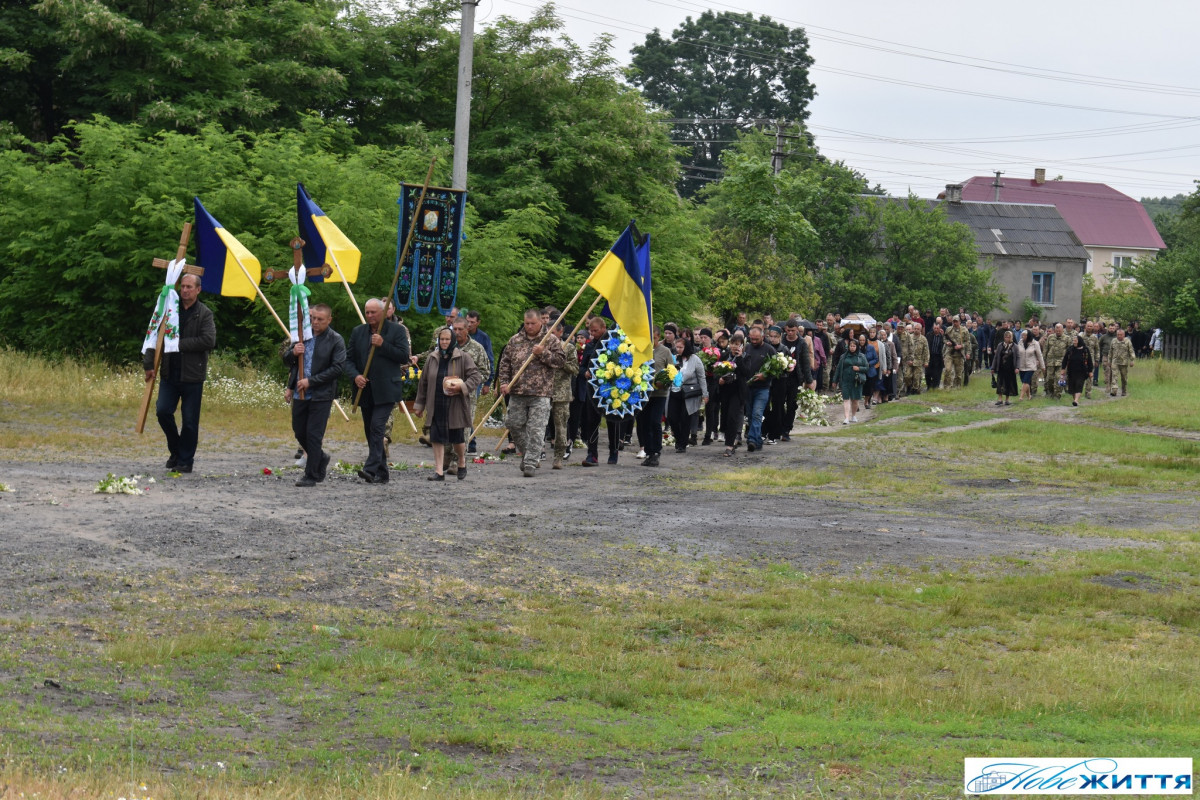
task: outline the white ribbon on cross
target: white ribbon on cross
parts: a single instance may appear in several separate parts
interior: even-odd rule
[[[165,320],[163,346],[163,353],[174,353],[179,351],[179,296],[174,287],[184,272],[185,266],[185,259],[177,259],[169,262],[166,271],[165,284],[157,299],[155,309],[145,335],[142,352],[155,349],[157,345],[157,334],[160,326]]]
[[[293,343],[301,341],[301,325],[303,333],[302,339],[306,341],[313,338],[309,313],[308,295],[311,293],[306,284],[307,274],[305,267],[301,266],[289,268],[288,275],[292,285],[289,296],[289,318],[290,336]],[[301,308],[298,315],[298,304]]]

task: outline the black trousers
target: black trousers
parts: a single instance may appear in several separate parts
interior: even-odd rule
[[[682,391],[670,393],[667,406],[667,418],[673,435],[675,439],[675,447],[677,451],[685,450],[690,438],[693,419],[693,415],[687,414],[686,402],[682,395]]]
[[[323,441],[333,400],[300,400],[294,398],[292,404],[292,426],[297,442],[307,455],[305,476],[318,481],[324,477],[319,474],[320,463],[324,460]]]
[[[582,424],[582,419],[584,411],[584,402],[581,400],[572,400],[569,406],[569,410],[567,432],[568,444],[579,438]]]
[[[705,441],[714,439],[720,428],[720,421],[721,403],[717,400],[719,387],[716,377],[707,377],[709,401],[703,412],[705,436]]]
[[[794,381],[790,380],[786,383],[784,405],[783,433],[788,435],[792,431],[798,408],[798,399],[797,394],[801,385],[798,380]]]
[[[662,422],[667,401],[667,397],[649,397],[638,415],[637,422],[637,431],[640,444],[648,456],[661,453],[662,447]]]
[[[769,404],[764,419],[763,426],[766,439],[779,440],[784,431],[784,422],[786,411],[787,381],[779,379],[773,380],[769,392]]]
[[[394,403],[375,405],[369,391],[364,391],[360,399],[360,408],[365,436],[368,447],[368,455],[363,467],[364,471],[383,481],[389,480],[389,471],[384,450],[384,435],[387,422],[395,406]]]
[[[741,436],[744,417],[744,403],[740,391],[736,387],[723,390],[720,394],[721,417],[722,431],[726,447],[732,447]]]
[[[608,449],[610,457],[618,453],[621,434],[622,417],[618,415],[602,415],[593,399],[583,402],[581,431],[587,450],[588,456],[598,459],[598,448],[601,419],[605,420],[608,434]]]

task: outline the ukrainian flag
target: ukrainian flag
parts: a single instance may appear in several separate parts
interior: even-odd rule
[[[653,338],[650,261],[650,236],[642,237],[632,221],[590,275],[586,283],[606,299],[609,312],[634,347],[634,367],[653,359]]]
[[[328,263],[333,270],[334,276],[338,276],[340,267],[341,276],[348,282],[356,282],[361,259],[361,252],[324,213],[312,200],[303,184],[297,184],[297,214],[300,237],[306,242],[303,248],[303,258],[306,269],[319,269]],[[320,282],[325,278],[319,275],[310,277],[310,281]]]
[[[259,261],[205,209],[197,196],[194,200],[197,237],[197,264],[205,269],[200,281],[202,290],[210,294],[245,297],[253,300],[256,296],[256,288],[261,278],[261,266]]]

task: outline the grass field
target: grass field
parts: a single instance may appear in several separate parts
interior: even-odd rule
[[[618,581],[572,580],[532,589],[469,585],[447,574],[438,585],[417,588],[405,575],[389,576],[407,603],[400,618],[365,606],[323,605],[306,598],[304,568],[268,599],[218,573],[184,581],[169,571],[81,575],[91,594],[61,597],[62,606],[91,609],[67,618],[56,606],[0,608],[0,797],[255,798],[959,797],[963,758],[970,756],[1195,756],[1200,698],[1200,527],[1167,530],[1148,517],[1142,524],[1102,526],[1063,520],[1061,533],[1145,543],[1031,559],[977,559],[945,572],[895,567],[852,576],[803,572],[788,563],[759,565],[650,552],[660,569],[678,575],[678,588],[653,594]],[[1200,368],[1172,364],[1134,374],[1134,401],[1088,406],[1069,421],[1045,418],[1048,400],[992,411],[987,383],[886,405],[877,421],[812,437],[812,469],[736,468],[706,476],[705,488],[730,492],[731,502],[777,492],[834,498],[887,496],[903,513],[909,488],[950,503],[991,490],[963,488],[971,480],[1020,475],[988,497],[1072,495],[1115,506],[1134,493],[1154,492],[1194,505],[1200,483],[1200,441],[1190,436],[1200,415]],[[51,365],[0,351],[0,458],[60,458],[81,440],[70,420],[124,418],[140,399],[141,377],[65,362]],[[205,403],[206,427],[228,440],[287,439],[279,387],[246,369],[219,363]],[[52,673],[70,692],[18,689],[22,677]],[[305,735],[281,740],[271,716],[299,714]],[[73,399],[51,412],[36,402],[48,393]],[[104,432],[89,429],[83,441],[103,446]],[[145,752],[171,753],[169,770]],[[671,479],[671,492],[686,491],[687,480]]]

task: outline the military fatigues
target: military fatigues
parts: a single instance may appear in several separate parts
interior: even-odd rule
[[[579,372],[578,358],[574,345],[564,340],[561,344],[565,357],[564,365],[554,370],[554,381],[551,399],[551,417],[554,427],[554,464],[556,469],[565,457],[568,446],[567,431],[573,390],[574,378]]]
[[[1073,341],[1064,334],[1060,335],[1052,333],[1045,337],[1042,344],[1044,361],[1046,365],[1044,385],[1047,395],[1056,399],[1060,398],[1064,390],[1058,383],[1059,373],[1063,358]]]
[[[1110,395],[1116,396],[1116,385],[1118,376],[1122,395],[1127,395],[1127,377],[1129,366],[1136,361],[1132,343],[1129,338],[1121,339],[1114,338],[1110,344],[1109,363],[1106,373],[1108,391]]]
[[[1084,339],[1091,355],[1093,365],[1099,364],[1100,350],[1100,344],[1099,337],[1094,333],[1089,335],[1085,334]],[[1090,399],[1093,385],[1094,385],[1095,368],[1089,374],[1085,383],[1085,397]]]
[[[924,380],[924,369],[930,358],[928,342],[923,334],[914,333],[906,335],[903,363],[903,376],[906,394],[918,396],[921,392],[921,386]]]
[[[1103,373],[1102,377],[1106,382],[1109,369],[1109,363],[1111,344],[1115,339],[1115,334],[1106,332],[1099,337],[1100,347],[1100,361],[1098,362],[1101,366]]]
[[[947,367],[943,385],[948,388],[960,388],[963,384],[963,380],[965,373],[965,359],[968,352],[969,343],[973,338],[969,331],[960,325],[956,327],[952,325],[944,334],[947,356],[945,360]],[[956,348],[955,345],[961,345],[961,349]]]
[[[978,341],[973,332],[968,329],[968,338],[964,350],[964,365],[963,386],[969,385],[969,378],[974,369],[976,358],[978,354]]]

